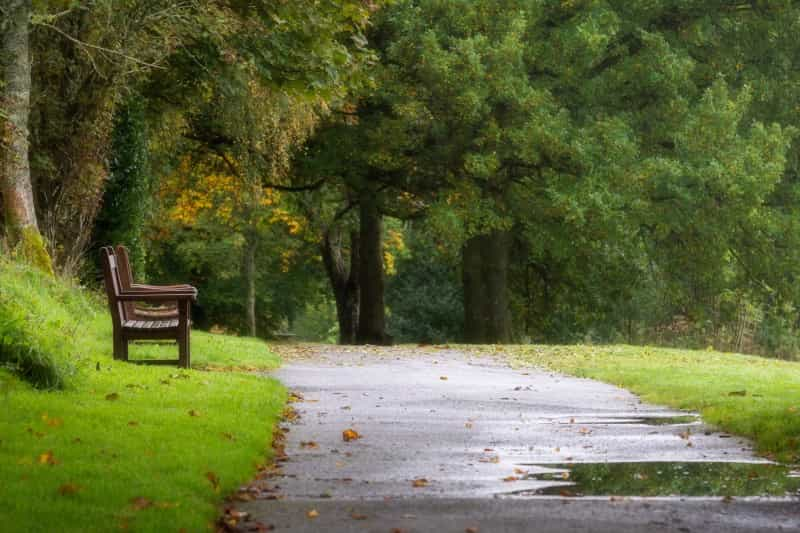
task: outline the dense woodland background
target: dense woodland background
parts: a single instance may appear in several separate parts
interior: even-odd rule
[[[0,135],[4,252],[95,286],[97,247],[120,242],[131,248],[137,279],[189,282],[201,289],[195,325],[266,337],[290,331],[303,338],[354,343],[423,342],[620,342],[705,347],[797,359],[799,343],[800,205],[800,4],[789,0],[395,0],[258,0],[1,0]]]

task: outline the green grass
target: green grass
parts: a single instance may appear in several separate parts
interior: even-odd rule
[[[613,346],[507,346],[488,349],[505,353],[518,363],[539,366],[581,377],[593,378],[629,389],[649,402],[700,412],[706,421],[730,432],[753,439],[760,454],[784,462],[800,462],[800,363],[736,354],[617,345]]]
[[[26,353],[27,335],[17,335],[5,346],[17,346],[16,356],[4,358],[8,369],[0,367],[0,526],[3,531],[106,531],[124,529],[135,531],[205,531],[215,520],[223,497],[254,476],[258,465],[268,460],[272,430],[285,401],[286,392],[277,381],[241,372],[206,372],[201,368],[274,368],[279,362],[262,341],[192,332],[193,370],[136,365],[112,361],[109,314],[91,296],[58,281],[51,282],[0,264],[0,314],[9,307],[7,287],[30,288],[35,294],[19,308],[16,323],[25,332],[35,332],[43,341],[36,347],[52,347],[52,351],[41,350],[35,359],[53,363],[58,370],[42,374],[59,376],[58,383],[43,382],[13,363]],[[176,346],[143,345],[131,348],[131,357],[177,357]],[[64,306],[65,297],[83,311],[75,318]],[[39,292],[37,283],[46,287]]]

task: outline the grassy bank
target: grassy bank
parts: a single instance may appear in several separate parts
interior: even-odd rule
[[[0,410],[0,522],[2,531],[106,531],[124,529],[135,531],[204,531],[215,520],[221,499],[255,474],[257,465],[267,459],[272,428],[285,401],[285,391],[277,381],[239,372],[209,372],[196,369],[248,369],[277,367],[278,359],[258,340],[192,333],[193,370],[125,364],[111,360],[110,320],[100,303],[84,292],[4,262],[0,266]],[[132,346],[132,358],[177,356],[175,346]]]
[[[485,348],[490,351],[500,351],[520,364],[540,366],[581,377],[593,378],[627,388],[649,402],[700,412],[705,420],[729,432],[748,437],[756,443],[758,451],[768,457],[786,462],[800,462],[800,363],[775,360],[752,356],[705,351],[681,350],[618,345],[614,346],[511,346]]]

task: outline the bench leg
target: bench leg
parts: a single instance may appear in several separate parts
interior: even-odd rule
[[[113,339],[113,358],[117,360],[128,361],[128,342],[120,333],[115,333]]]
[[[186,368],[190,368],[190,304],[187,300],[186,302],[180,302],[179,309],[178,348],[179,346],[179,366]]]

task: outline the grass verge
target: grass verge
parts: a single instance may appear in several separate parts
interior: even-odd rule
[[[502,352],[519,364],[534,365],[577,376],[596,379],[626,388],[639,395],[646,401],[701,413],[706,421],[727,431],[750,438],[755,442],[758,452],[775,460],[792,463],[800,462],[800,363],[775,360],[739,354],[618,345],[612,346],[533,346],[490,347],[483,350]]]
[[[273,427],[284,405],[286,392],[277,381],[239,372],[207,372],[196,369],[252,369],[277,367],[279,361],[261,341],[192,332],[193,370],[132,365],[111,360],[111,324],[107,311],[78,289],[68,289],[58,282],[38,295],[47,305],[15,306],[14,325],[40,333],[33,358],[25,349],[30,337],[22,334],[11,338],[7,346],[19,347],[0,369],[0,527],[5,531],[205,531],[215,521],[222,498],[253,477],[259,464],[267,460]],[[131,347],[131,358],[177,357],[176,346],[143,345]],[[0,288],[36,283],[27,273],[0,269]],[[65,294],[81,302],[81,316],[57,306]],[[52,363],[57,370],[29,372]],[[0,292],[0,299],[8,298],[9,290]],[[41,374],[49,378],[43,382],[35,378]]]

